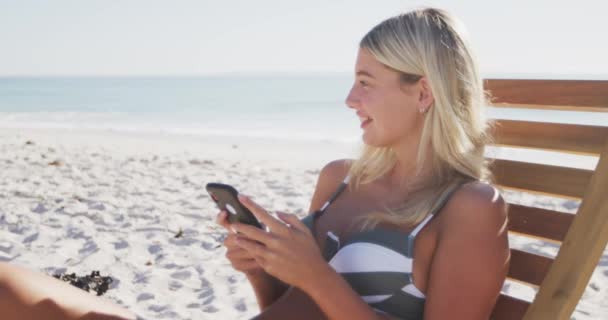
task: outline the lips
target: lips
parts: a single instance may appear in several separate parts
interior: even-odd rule
[[[361,125],[361,129],[362,128],[367,125],[372,121],[371,117],[365,115],[359,111],[358,113],[357,111],[357,116],[358,116],[361,122],[360,127]]]
[[[362,128],[366,126],[373,121],[372,120],[372,119],[368,117],[366,118],[361,118],[361,122],[362,121],[360,125],[361,127]]]

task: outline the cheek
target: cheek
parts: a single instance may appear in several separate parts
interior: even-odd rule
[[[403,134],[413,130],[417,121],[417,114],[415,106],[410,102],[408,98],[402,95],[392,96],[386,95],[387,99],[384,102],[384,111],[382,115],[382,119],[386,124],[386,129],[391,132],[398,134]]]

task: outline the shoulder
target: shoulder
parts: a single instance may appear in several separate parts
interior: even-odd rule
[[[442,218],[441,229],[441,234],[450,234],[456,232],[465,232],[482,229],[490,231],[505,227],[507,220],[507,205],[497,188],[490,184],[476,181],[464,185],[454,192],[454,193],[443,209],[441,214]]]
[[[326,164],[321,170],[319,174],[319,181],[323,180],[328,182],[338,180],[341,182],[346,176],[349,170],[353,160],[351,159],[337,159],[339,160],[334,160]]]
[[[328,163],[320,170],[318,180],[315,188],[310,207],[309,212],[312,212],[318,210],[337,188],[347,175],[352,163],[352,159],[338,159],[340,160],[335,160]]]
[[[473,182],[461,186],[453,195],[437,218],[439,218],[437,242],[432,258],[428,279],[426,308],[430,313],[424,315],[434,319],[443,319],[447,317],[462,319],[488,319],[508,272],[510,254],[506,224],[507,212],[506,204],[494,186],[478,182]],[[464,296],[462,289],[467,288]]]

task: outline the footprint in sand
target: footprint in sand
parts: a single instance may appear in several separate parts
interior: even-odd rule
[[[115,242],[113,244],[115,249],[118,250],[126,248],[130,245],[129,244],[128,242],[124,240],[119,240],[121,241]]]
[[[148,247],[148,251],[150,254],[154,254],[158,253],[162,251],[162,246],[158,244],[155,244]]]
[[[243,300],[241,299],[239,299],[239,300],[234,306],[235,309],[239,311],[243,312],[247,311],[247,307]]]
[[[180,280],[185,280],[191,277],[192,273],[190,271],[186,270],[182,271],[180,271],[172,273],[171,276],[172,278]]]
[[[96,242],[90,239],[88,239],[83,246],[78,252],[83,255],[88,256],[100,250]]]
[[[171,280],[168,286],[169,290],[174,291],[181,289],[183,286],[184,285],[180,282],[175,280]]]
[[[49,211],[49,209],[45,207],[42,203],[38,203],[36,207],[34,209],[30,210],[35,213],[42,214],[48,211]]]
[[[9,253],[12,251],[13,245],[11,243],[7,242],[3,242],[1,243],[0,244],[0,251],[8,254]]]
[[[206,250],[210,251],[213,250],[217,249],[217,248],[221,247],[221,243],[214,243],[203,241],[201,246]]]
[[[150,293],[143,293],[137,296],[137,302],[139,302],[154,299],[155,297],[155,295]]]
[[[33,242],[38,239],[39,235],[39,233],[37,232],[25,238],[23,241],[24,244],[29,244]]]
[[[102,203],[97,203],[93,204],[89,204],[88,208],[90,209],[88,210],[95,210],[102,211],[106,209],[105,205]]]
[[[151,276],[150,276],[149,272],[142,272],[140,273],[136,273],[132,283],[137,284],[148,284]]]
[[[206,306],[203,310],[203,312],[210,313],[214,313],[219,311],[219,309],[213,306]]]
[[[183,238],[179,239],[171,239],[168,241],[172,244],[180,246],[189,246],[193,244],[198,242],[198,240],[194,238]]]

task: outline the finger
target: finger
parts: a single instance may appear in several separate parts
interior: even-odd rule
[[[223,244],[228,250],[232,250],[237,248],[241,249],[236,242],[236,238],[238,237],[236,233],[229,233],[224,240]],[[240,236],[245,237],[247,237],[241,233]]]
[[[250,253],[246,250],[240,247],[238,247],[238,249],[231,250],[226,252],[225,256],[232,262],[243,261],[253,260],[254,259]]]
[[[290,225],[291,227],[303,232],[307,232],[308,228],[305,224],[300,221],[298,217],[293,214],[288,214],[283,212],[277,211],[277,215],[279,219],[286,223]]]
[[[272,234],[255,227],[245,224],[239,223],[235,223],[230,226],[234,231],[238,233],[236,240],[238,245],[240,239],[245,239],[250,241],[254,240],[261,243],[263,245],[269,245],[274,238]]]
[[[252,259],[248,261],[241,264],[237,267],[234,268],[236,269],[246,273],[250,273],[256,271],[258,271],[262,269],[255,259]]]
[[[267,252],[267,250],[265,246],[254,241],[252,241],[248,239],[240,237],[236,239],[238,245],[245,250],[251,254],[255,260],[259,260],[261,257],[263,261],[263,259]]]
[[[245,195],[239,194],[238,198],[241,203],[250,210],[255,215],[257,219],[268,227],[273,231],[281,233],[287,231],[287,227],[281,222],[275,218],[270,215],[267,211]]]
[[[227,218],[228,216],[226,211],[224,210],[223,210],[217,215],[216,219],[216,223],[220,225],[230,231],[230,223]]]
[[[236,239],[236,234],[232,232],[232,229],[229,234],[226,237],[223,242],[224,246],[225,246],[228,248],[238,247],[235,241]]]

